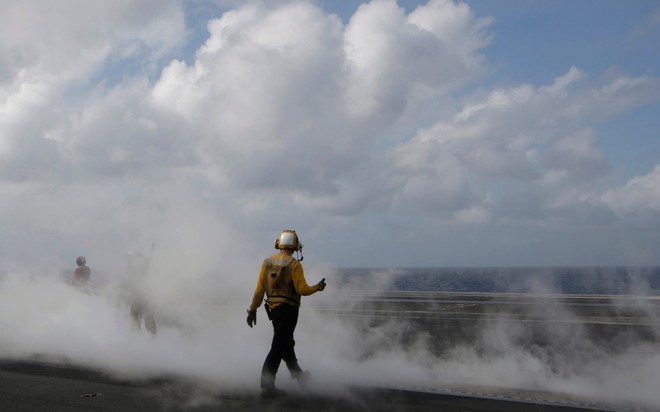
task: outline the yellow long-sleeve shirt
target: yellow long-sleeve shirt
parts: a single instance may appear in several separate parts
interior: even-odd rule
[[[311,286],[307,284],[302,266],[299,261],[287,254],[280,252],[264,260],[262,264],[257,284],[250,307],[253,310],[258,308],[263,300],[264,294],[268,297],[268,303],[271,308],[275,308],[281,304],[288,304],[300,306],[300,297],[310,295],[320,290],[318,285]]]

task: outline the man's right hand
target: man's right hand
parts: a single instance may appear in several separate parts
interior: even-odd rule
[[[248,315],[247,318],[247,322],[248,326],[252,328],[254,324],[255,326],[256,324],[257,318],[256,309],[248,309],[247,311]]]
[[[323,291],[325,289],[326,285],[325,278],[324,278],[316,285],[319,287],[319,291]]]

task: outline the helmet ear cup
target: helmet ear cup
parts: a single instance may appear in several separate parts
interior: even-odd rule
[[[275,239],[274,243],[274,247],[275,249],[279,249],[279,238],[277,239]]]

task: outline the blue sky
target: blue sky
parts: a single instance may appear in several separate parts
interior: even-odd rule
[[[495,62],[500,62],[503,67],[494,78],[512,81],[541,82],[562,72],[568,63],[577,66],[594,75],[616,70],[628,73],[655,74],[660,66],[660,47],[657,42],[660,31],[660,14],[657,3],[650,1],[619,2],[615,1],[558,1],[554,2],[534,1],[527,2],[511,1],[496,2],[476,1],[469,3],[476,13],[496,16],[494,41],[485,53]],[[622,114],[597,127],[604,148],[612,160],[626,169],[627,174],[640,173],[653,167],[660,149],[657,132],[660,128],[660,106],[656,104],[628,113]],[[620,139],[623,134],[633,138]]]
[[[375,1],[283,1],[271,2],[147,0],[82,4],[65,0],[57,8],[44,1],[11,1],[0,19],[0,171],[1,209],[0,260],[5,266],[37,264],[62,267],[82,252],[102,266],[112,267],[126,251],[157,243],[203,263],[205,271],[217,264],[217,248],[229,247],[248,267],[271,250],[271,242],[282,228],[298,229],[311,263],[322,266],[659,265],[660,217],[660,7],[653,1]],[[38,263],[29,259],[36,244],[42,252]]]
[[[494,64],[503,66],[496,77],[515,81],[540,82],[565,72],[567,64],[573,64],[591,72],[600,72],[613,67],[629,72],[645,72],[658,67],[657,38],[660,21],[657,1],[634,1],[630,2],[587,0],[577,2],[566,0],[551,1],[533,0],[528,1],[510,0],[495,1],[476,0],[465,2],[479,16],[492,16],[495,20],[491,28],[495,40],[483,51]],[[346,1],[338,2],[326,1],[321,3],[325,9],[340,14],[346,21],[363,1]],[[410,12],[425,1],[399,1],[398,4]]]
[[[511,83],[542,83],[564,73],[572,64],[594,75],[616,70],[628,73],[657,75],[660,67],[660,8],[656,1],[640,1],[586,0],[582,1],[504,0],[499,1],[475,0],[466,2],[478,16],[492,16],[495,20],[490,29],[494,40],[483,51],[493,67],[493,73],[482,81],[486,84]],[[604,149],[615,163],[625,170],[627,175],[638,174],[651,169],[657,163],[660,144],[657,132],[660,128],[660,102],[628,113],[624,113],[597,126]],[[339,14],[346,22],[363,1],[320,1],[326,10]],[[399,1],[398,4],[410,12],[426,1]],[[622,134],[629,137],[621,139]]]

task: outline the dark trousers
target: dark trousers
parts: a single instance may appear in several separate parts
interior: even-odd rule
[[[157,328],[154,315],[154,311],[150,308],[148,303],[141,299],[135,299],[132,303],[130,309],[130,313],[132,318],[133,324],[133,328],[140,331],[141,327],[142,320],[144,320],[145,327],[152,335],[156,335],[157,331]]]
[[[274,334],[270,351],[266,358],[262,369],[261,382],[261,388],[270,388],[274,387],[276,373],[282,360],[284,360],[289,371],[294,378],[298,376],[303,371],[298,364],[294,349],[295,343],[293,335],[297,324],[299,311],[299,307],[283,304],[271,310],[270,311],[270,318],[272,322],[274,330]]]

